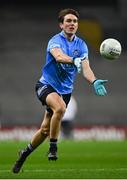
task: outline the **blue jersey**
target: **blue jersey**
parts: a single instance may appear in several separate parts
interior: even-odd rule
[[[50,84],[58,93],[63,94],[67,94],[72,93],[73,88],[73,84],[77,73],[77,69],[75,65],[70,63],[63,63],[57,62],[50,52],[52,48],[59,48],[66,54],[71,57],[82,57],[82,59],[88,58],[88,49],[86,43],[81,39],[75,35],[74,39],[72,41],[68,41],[64,34],[64,32],[63,31],[51,38],[48,43],[47,50],[46,59],[46,63],[43,68],[42,71],[42,75],[40,79],[40,83],[41,82],[44,84]]]

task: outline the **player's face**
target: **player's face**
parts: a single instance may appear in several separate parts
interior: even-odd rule
[[[78,28],[78,19],[75,15],[71,14],[67,14],[64,18],[64,19],[63,23],[60,23],[60,26],[63,31],[64,29],[64,32],[68,35],[74,35],[76,32]]]

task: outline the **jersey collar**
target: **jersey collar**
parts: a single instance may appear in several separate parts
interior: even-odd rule
[[[67,39],[65,35],[63,29],[60,33],[60,35],[66,39]],[[73,40],[73,41],[76,40],[77,36],[75,34]]]

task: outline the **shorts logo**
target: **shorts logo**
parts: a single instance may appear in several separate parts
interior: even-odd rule
[[[43,85],[45,86],[39,88],[37,91],[38,96],[40,96],[43,90],[47,88],[47,85]]]

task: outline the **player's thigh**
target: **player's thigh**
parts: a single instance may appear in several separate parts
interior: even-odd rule
[[[66,110],[66,105],[64,101],[60,95],[55,92],[53,92],[49,94],[48,95],[46,98],[46,102],[49,107],[53,110],[55,111],[56,110],[60,109],[64,111]]]

